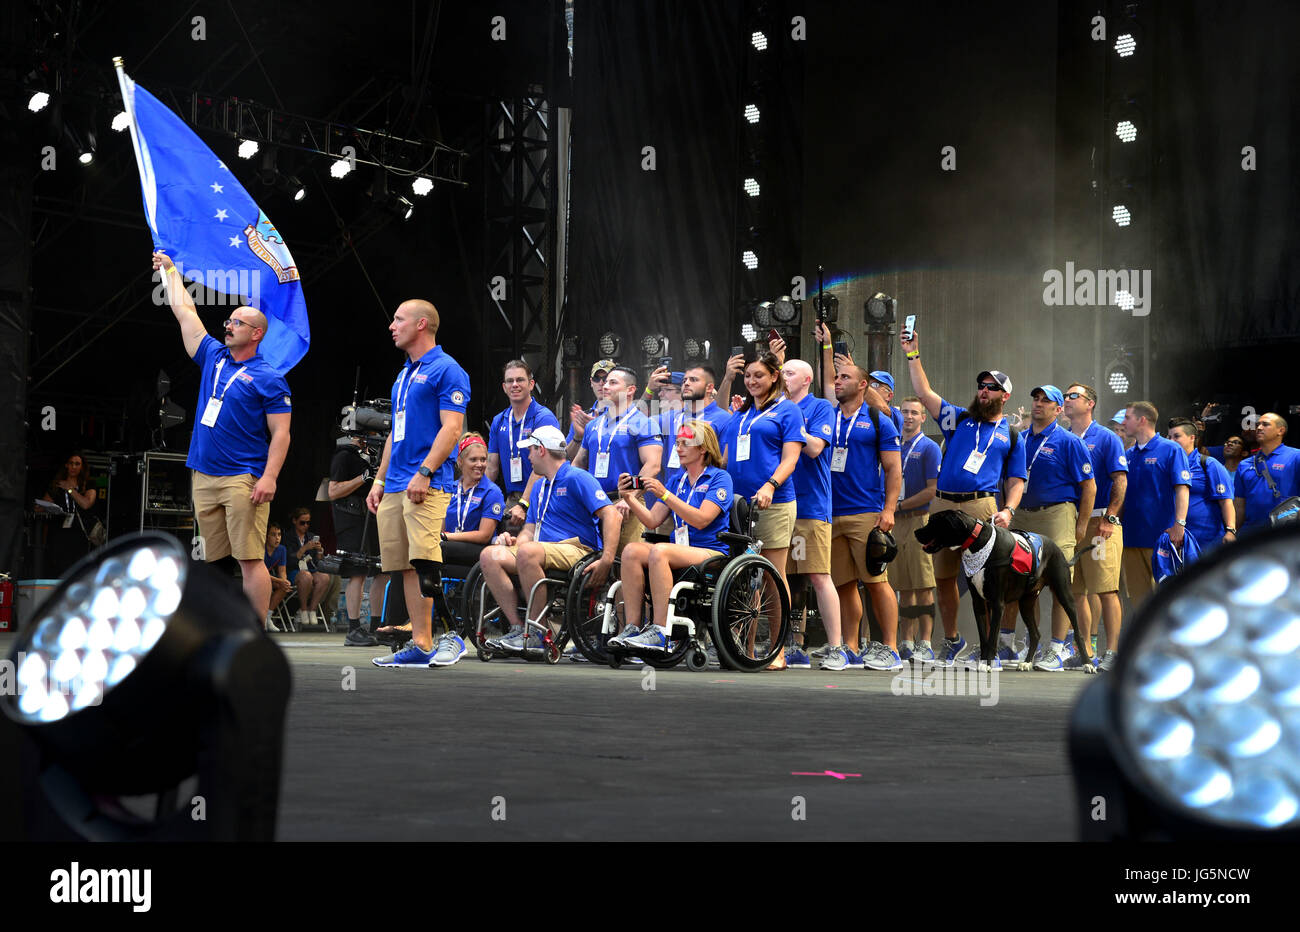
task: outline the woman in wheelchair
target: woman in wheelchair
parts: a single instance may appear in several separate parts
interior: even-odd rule
[[[497,484],[484,478],[489,455],[484,438],[477,431],[462,434],[458,447],[457,465],[460,475],[458,484],[447,509],[442,539],[442,564],[470,567],[476,566],[483,547],[490,543],[504,514],[504,496]]]
[[[706,420],[692,420],[682,424],[675,441],[681,472],[670,489],[656,478],[642,478],[637,489],[628,473],[619,477],[619,495],[645,527],[656,528],[671,515],[675,529],[672,543],[629,542],[621,556],[621,577],[627,623],[620,635],[608,642],[647,651],[667,651],[669,631],[666,626],[674,571],[696,565],[723,554],[727,549],[717,535],[727,530],[733,491],[732,477],[726,472],[716,433]],[[647,575],[653,604],[654,620],[642,630],[642,612]],[[658,500],[648,509],[637,497],[639,491]]]

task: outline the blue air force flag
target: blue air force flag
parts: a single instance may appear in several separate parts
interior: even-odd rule
[[[196,281],[206,274],[205,285],[227,294],[241,294],[270,321],[260,349],[263,358],[283,375],[305,355],[311,341],[307,312],[297,269],[282,236],[225,165],[175,113],[134,82],[116,64],[141,181],[146,218],[153,233],[155,250],[166,252],[188,277]]]

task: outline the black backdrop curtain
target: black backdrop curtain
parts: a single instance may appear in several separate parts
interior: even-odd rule
[[[569,267],[571,306],[588,362],[597,358],[595,339],[606,328],[623,335],[622,362],[640,363],[640,337],[658,331],[670,339],[670,354],[680,361],[683,336],[712,340],[714,361],[720,360],[738,255],[733,248],[733,224],[739,187],[736,180],[739,104],[737,49],[741,15],[739,3],[678,0],[648,4],[590,0],[575,8],[571,245]],[[655,171],[643,170],[643,148],[654,147]]]

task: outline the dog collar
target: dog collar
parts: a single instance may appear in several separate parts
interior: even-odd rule
[[[983,529],[983,526],[981,522],[977,522],[970,535],[960,547],[964,550],[976,541]]]

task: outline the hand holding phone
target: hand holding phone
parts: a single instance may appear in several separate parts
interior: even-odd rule
[[[833,345],[835,355],[847,356],[848,354],[847,341],[835,341]]]
[[[673,357],[669,356],[665,356],[661,357],[659,363],[661,367],[669,368],[672,365]]]
[[[904,342],[912,342],[914,335],[914,328],[916,320],[916,315],[908,315],[905,319],[902,337]]]

